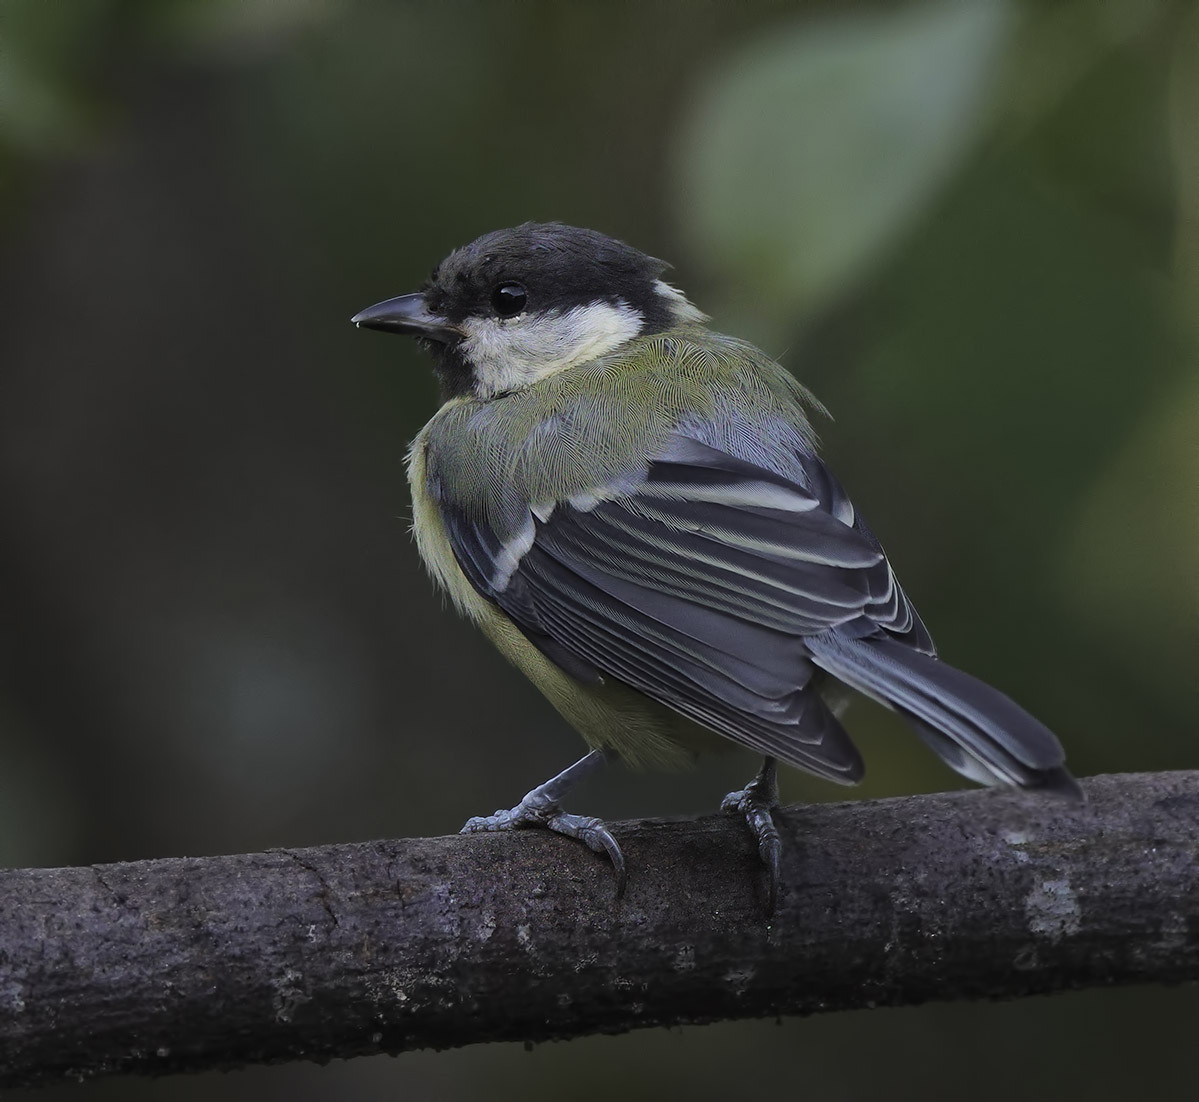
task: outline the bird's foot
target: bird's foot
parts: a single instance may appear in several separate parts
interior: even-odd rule
[[[623,895],[627,878],[625,863],[621,849],[605,823],[599,818],[564,812],[559,803],[560,796],[605,760],[600,750],[592,752],[556,777],[532,790],[513,808],[497,810],[496,814],[470,818],[459,833],[493,832],[529,828],[546,829],[581,841],[594,851],[607,856],[615,869],[617,880],[617,897]]]
[[[765,909],[768,917],[774,913],[777,900],[780,875],[781,839],[771,813],[778,803],[777,766],[774,759],[767,758],[759,774],[745,788],[731,792],[723,799],[721,806],[722,811],[742,815],[758,843],[758,853],[767,875],[767,896]]]
[[[568,813],[562,810],[555,802],[531,799],[534,790],[512,809],[498,811],[492,815],[471,818],[461,829],[461,833],[488,832],[540,827],[581,841],[595,852],[607,855],[614,867],[617,877],[617,896],[624,894],[627,875],[623,855],[617,842],[604,822],[599,818]]]

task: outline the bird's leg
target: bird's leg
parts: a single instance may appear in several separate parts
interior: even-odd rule
[[[766,869],[767,877],[767,895],[766,912],[768,916],[774,913],[778,893],[781,840],[770,813],[778,804],[777,761],[767,756],[759,773],[745,788],[731,792],[722,801],[721,810],[742,815],[757,840],[759,856]]]
[[[623,894],[626,882],[625,862],[619,846],[603,821],[598,818],[565,813],[560,806],[560,800],[567,792],[592,774],[615,755],[596,748],[554,777],[528,792],[513,809],[499,810],[492,816],[472,817],[461,829],[461,833],[501,831],[530,827],[541,827],[580,840],[597,853],[606,854],[614,866],[617,877],[617,896]]]

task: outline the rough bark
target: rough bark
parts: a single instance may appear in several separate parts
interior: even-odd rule
[[[736,820],[644,821],[616,825],[631,871],[627,896],[615,900],[611,868],[579,844],[537,832],[376,842],[244,855],[0,873],[0,1086],[119,1072],[158,1073],[304,1058],[317,1059],[509,1039],[533,1041],[657,1025],[973,997],[1009,997],[1092,985],[1193,980],[1199,972],[1199,772],[1093,777],[1081,809],[1050,799],[982,791],[786,809],[778,815],[785,845],[779,912],[768,922],[760,909],[761,877],[749,838]]]

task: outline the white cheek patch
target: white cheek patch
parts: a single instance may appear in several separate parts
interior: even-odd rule
[[[615,303],[597,302],[563,311],[524,314],[512,319],[486,318],[469,319],[464,325],[465,337],[459,348],[474,368],[475,392],[482,399],[528,385],[561,370],[593,360],[619,347],[639,334],[644,321],[642,314],[619,300]]]

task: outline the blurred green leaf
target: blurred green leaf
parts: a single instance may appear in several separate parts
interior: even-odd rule
[[[0,137],[3,143],[28,152],[43,153],[60,148],[79,131],[80,123],[76,107],[69,96],[42,73],[30,68],[13,52],[0,53]]]
[[[38,0],[5,0],[0,5],[0,147],[38,155],[59,152],[80,139],[96,112],[96,104],[88,92],[93,58],[117,5],[103,0],[83,0],[70,4],[47,4]]]
[[[802,25],[757,41],[702,96],[684,133],[679,159],[684,218],[708,260],[757,297],[763,309],[814,312],[849,287],[918,216],[959,164],[986,121],[1000,58],[1012,22],[1008,6],[997,1],[966,4],[936,4]]]
[[[1007,140],[1017,140],[1062,103],[1094,69],[1116,51],[1152,31],[1169,6],[1125,0],[1074,0],[1044,5],[1028,5],[1004,58],[1002,125]]]

